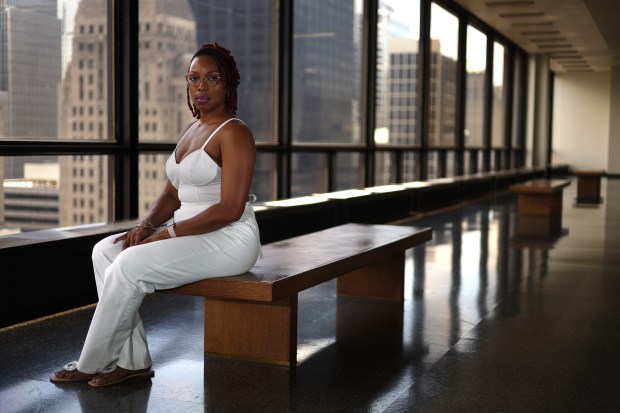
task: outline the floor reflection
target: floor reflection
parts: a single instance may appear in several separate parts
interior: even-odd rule
[[[89,391],[80,391],[76,392],[78,397],[80,408],[82,412],[96,412],[101,410],[101,406],[106,406],[106,410],[122,413],[146,413],[148,410],[148,406],[152,384],[151,380],[146,381],[137,381],[130,386],[120,386],[123,388],[106,388]]]
[[[447,307],[449,346],[453,345],[504,298],[516,289],[524,276],[523,252],[528,248],[512,248],[509,241],[516,222],[516,214],[514,198],[508,196],[492,201],[413,221],[411,225],[432,227],[434,236],[432,241],[413,250],[413,293],[411,297],[414,303],[426,300],[437,301],[437,294],[443,294]]]
[[[608,191],[604,182],[605,202],[597,208],[577,208],[565,203],[563,225],[572,231],[548,245],[541,241],[516,244],[514,240],[520,228],[513,194],[421,217],[400,225],[431,226],[434,239],[407,252],[404,303],[336,297],[335,280],[306,291],[299,295],[298,367],[291,369],[202,356],[203,307],[200,298],[156,295],[146,299],[142,313],[152,351],[157,375],[151,380],[103,389],[90,389],[87,385],[55,386],[46,377],[60,365],[77,358],[92,314],[93,307],[16,328],[0,330],[3,361],[0,365],[0,411],[9,413],[37,411],[54,412],[343,412],[356,411],[391,412],[503,411],[508,399],[514,411],[572,411],[588,402],[606,412],[619,401],[604,389],[620,385],[615,377],[616,351],[620,341],[616,326],[620,311],[617,301],[620,236],[620,191]],[[565,199],[572,199],[575,191],[567,187]]]

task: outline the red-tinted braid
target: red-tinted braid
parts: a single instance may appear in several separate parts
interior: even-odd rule
[[[240,83],[240,77],[235,60],[229,50],[216,43],[212,44],[205,44],[194,54],[190,62],[196,57],[206,55],[210,56],[215,60],[221,75],[223,84],[227,92],[225,105],[227,110],[234,115],[236,115],[237,107],[237,88]],[[200,111],[191,102],[188,85],[187,90],[187,99],[190,110],[195,118],[200,118]]]

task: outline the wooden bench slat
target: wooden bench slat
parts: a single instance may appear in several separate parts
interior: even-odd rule
[[[213,298],[250,300],[259,301],[274,301],[319,284],[341,275],[429,240],[433,237],[431,229],[403,226],[383,225],[346,224],[340,226],[276,242],[263,246],[263,258],[259,260],[250,272],[238,276],[214,278],[203,280],[165,291],[169,293],[203,296]]]
[[[560,191],[565,187],[570,184],[570,180],[554,179],[546,180],[548,179],[537,179],[526,182],[510,185],[510,192],[521,193],[552,193]]]

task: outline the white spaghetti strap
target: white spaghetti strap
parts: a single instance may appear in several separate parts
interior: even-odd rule
[[[244,123],[242,120],[234,117],[225,121],[216,128],[210,135],[200,149],[204,150],[209,142],[216,133],[224,126],[228,123],[233,120],[238,120],[239,122]]]

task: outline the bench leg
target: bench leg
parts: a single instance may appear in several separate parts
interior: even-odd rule
[[[337,289],[338,295],[345,296],[351,296],[367,298],[387,299],[401,302],[404,298],[404,281],[405,259],[405,250],[388,258],[378,261],[347,274],[338,277],[337,282]]]
[[[251,360],[274,364],[291,366],[296,364],[297,336],[297,294],[272,303],[232,301],[209,299],[205,299],[205,315],[204,338],[205,354],[226,357]]]
[[[516,232],[517,236],[525,237],[548,238],[552,238],[561,235],[562,231],[562,216],[560,215],[545,216],[527,215],[518,215],[517,228]]]
[[[577,201],[585,203],[600,203],[600,184],[601,176],[579,176],[577,183]]]
[[[555,215],[562,215],[562,191],[558,191],[550,194],[533,194],[521,193],[518,198],[518,208],[519,214],[528,215],[550,216]]]

